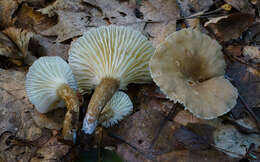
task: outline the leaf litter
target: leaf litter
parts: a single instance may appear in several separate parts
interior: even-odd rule
[[[259,129],[256,121],[259,117],[257,111],[259,107],[259,51],[257,6],[257,2],[227,0],[213,1],[183,0],[185,1],[135,0],[79,0],[71,1],[67,0],[39,1],[23,0],[25,1],[0,1],[0,30],[0,69],[0,105],[0,161],[58,161],[76,158],[81,151],[89,152],[98,147],[111,149],[126,161],[222,161],[238,161],[242,159],[258,160],[259,155]],[[69,44],[91,28],[111,24],[130,26],[140,31],[156,45],[162,41],[171,33],[188,25],[207,33],[222,44],[228,66],[226,75],[238,89],[242,100],[238,100],[236,107],[227,115],[211,121],[199,119],[184,110],[181,105],[175,105],[165,97],[158,87],[153,84],[147,85],[130,85],[127,92],[134,104],[134,112],[113,128],[105,129],[101,143],[96,136],[87,136],[79,133],[77,145],[73,146],[60,140],[59,136],[64,116],[64,108],[48,114],[39,114],[29,102],[25,92],[24,85],[25,75],[30,64],[37,58],[43,56],[60,56],[67,61]],[[82,116],[89,99],[89,95],[84,95],[85,101],[82,108]],[[223,8],[227,3],[229,8]],[[27,56],[32,56],[28,60]]]

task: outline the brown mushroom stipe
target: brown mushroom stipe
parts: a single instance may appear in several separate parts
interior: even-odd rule
[[[183,29],[183,30],[175,32],[166,38],[166,40],[158,46],[153,56],[150,61],[150,68],[152,77],[155,82],[166,95],[170,99],[176,102],[182,103],[186,109],[193,113],[197,117],[205,119],[212,119],[222,115],[228,112],[235,106],[238,95],[237,89],[227,80],[224,77],[226,64],[223,55],[221,51],[222,47],[214,40],[210,38],[210,37],[195,30],[189,29]]]
[[[95,91],[90,101],[86,115],[84,119],[82,131],[83,129],[86,134],[92,134],[95,128],[98,123],[98,119],[104,107],[118,89],[126,89],[126,86],[130,83],[146,83],[151,81],[149,69],[149,61],[154,51],[151,43],[139,32],[127,27],[110,25],[112,26],[105,26],[90,30],[81,37],[72,43],[69,53],[69,63],[71,66],[81,92],[88,92],[96,87]]]
[[[64,102],[68,109],[64,120],[62,133],[64,140],[74,140],[73,137],[74,133],[78,130],[79,110],[79,103],[78,98],[76,94],[77,86],[76,82],[72,73],[72,71],[68,64],[61,58],[56,56],[54,57],[42,57],[35,61],[31,67],[30,67],[26,77],[26,90],[28,97],[30,101],[40,113],[46,113],[51,111],[59,107],[64,107]]]
[[[67,111],[65,115],[65,119],[63,123],[62,135],[65,140],[73,140],[73,133],[74,133],[78,130],[79,113],[79,103],[78,98],[76,94],[68,85],[64,84],[63,83],[57,90],[58,95],[63,99],[66,105],[67,109]],[[72,131],[76,131],[74,132]]]

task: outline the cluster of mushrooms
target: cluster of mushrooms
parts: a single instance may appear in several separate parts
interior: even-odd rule
[[[26,79],[26,91],[30,101],[40,113],[47,113],[59,107],[66,105],[67,109],[63,125],[62,135],[65,140],[73,140],[75,135],[78,130],[79,110],[79,100],[76,92],[83,94],[91,92],[92,89],[95,89],[90,101],[88,107],[83,123],[82,130],[87,134],[92,134],[98,124],[107,127],[113,126],[133,111],[133,105],[127,94],[119,90],[125,90],[128,84],[133,83],[149,83],[153,80],[170,100],[181,103],[187,109],[196,116],[203,119],[212,119],[222,115],[229,111],[235,106],[238,93],[236,89],[229,81],[224,78],[226,64],[222,52],[222,47],[214,40],[198,31],[191,29],[185,29],[175,32],[169,36],[155,49],[145,36],[139,32],[127,27],[109,25],[90,30],[71,44],[69,52],[69,64],[59,57],[41,57],[30,67]]]

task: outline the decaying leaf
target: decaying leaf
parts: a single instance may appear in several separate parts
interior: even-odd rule
[[[254,24],[248,28],[248,32],[246,32],[244,40],[245,40],[245,43],[252,45],[260,45],[260,23],[256,23]]]
[[[23,56],[23,54],[18,50],[16,45],[9,39],[9,37],[1,32],[0,33],[0,55],[3,56],[10,58],[22,58]]]
[[[232,56],[241,56],[243,50],[243,46],[241,45],[230,45],[226,48],[225,49],[225,53]]]
[[[29,42],[33,35],[33,33],[26,30],[21,29],[21,28],[10,27],[6,29],[2,32],[5,34],[15,43],[23,55],[23,57],[26,57],[28,52],[28,48]]]
[[[220,19],[222,20],[217,21],[217,23],[211,23],[207,25],[207,29],[213,33],[217,40],[221,41],[220,42],[238,38],[241,34],[244,31],[253,23],[254,19],[253,15],[241,13],[235,13],[230,15],[226,18]]]
[[[37,151],[35,155],[31,160],[31,162],[35,162],[50,161],[60,161],[60,159],[68,153],[70,147],[69,146],[62,143],[57,140],[57,138],[53,137],[47,142],[38,150]]]
[[[255,63],[260,63],[260,52],[259,47],[251,46],[245,46],[243,49],[243,55],[249,57],[250,60]]]
[[[140,10],[142,12],[144,16],[144,20],[148,21],[144,29],[147,33],[148,32],[154,45],[158,44],[159,43],[165,39],[171,33],[176,31],[176,21],[179,17],[179,10],[177,6],[176,1],[168,0],[150,0],[146,1],[143,1],[143,3]],[[151,21],[150,23],[148,22]]]
[[[32,106],[29,102],[26,97],[24,86],[25,74],[24,72],[15,71],[11,70],[4,70],[0,69],[0,129],[0,141],[4,140],[2,135],[3,135],[9,132],[11,136],[12,135],[16,135],[16,137],[26,140],[34,140],[40,137],[42,133],[41,129],[36,126],[31,117],[30,111],[32,110]],[[0,151],[0,156],[4,158],[4,161],[10,162],[13,161],[28,161],[33,152],[35,148],[31,148],[28,146],[17,146],[17,144],[11,144],[5,143],[5,145],[1,144]]]
[[[56,40],[49,39],[40,35],[36,34],[32,37],[29,48],[34,54],[35,55],[39,57],[42,56],[59,56],[63,58],[65,60],[67,60],[68,56],[68,53],[69,45],[65,44],[61,44],[61,43],[54,41]]]
[[[61,130],[63,124],[64,118],[66,111],[65,109],[58,109],[54,111],[50,112],[46,114],[43,114],[39,113],[35,108],[32,112],[32,117],[36,124],[41,128],[46,128],[50,129]]]
[[[43,30],[45,30],[54,25],[58,22],[56,22],[56,17],[54,16],[50,18],[48,15],[44,15],[30,7],[29,7],[25,2],[17,12],[17,16],[15,18],[15,24],[16,26],[32,30],[33,31],[39,32]]]
[[[69,1],[71,0],[57,0],[56,2],[45,8],[40,11],[44,13],[50,12],[49,13],[51,14],[48,15],[53,15],[55,12],[58,16],[58,23],[52,27],[47,29],[48,30],[41,31],[41,35],[42,34],[46,36],[57,36],[56,42],[62,42],[72,38],[74,38],[78,36],[83,34],[83,33],[88,27],[89,23],[90,15],[86,9],[85,11],[85,6],[82,5],[81,0]]]
[[[225,0],[225,2],[229,4],[238,10],[243,13],[254,14],[254,10],[252,6],[249,2],[248,0]]]
[[[228,155],[233,157],[237,157],[240,158],[244,156],[252,143],[257,147],[260,145],[260,140],[259,135],[253,134],[242,134],[234,127],[230,125],[225,125],[221,124],[216,128],[218,129],[214,132],[214,136],[215,144],[218,148],[223,149],[222,151]],[[242,125],[245,127],[252,129],[256,129],[255,125],[254,124],[251,120],[247,119],[242,119],[237,121]]]
[[[13,15],[18,7],[18,5],[19,5],[17,1],[11,0],[1,0],[0,3],[0,29],[4,28],[11,25],[13,22],[13,18],[12,20]]]

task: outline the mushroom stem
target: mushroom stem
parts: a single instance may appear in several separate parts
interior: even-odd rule
[[[58,88],[57,93],[64,101],[66,105],[67,109],[67,110],[63,124],[63,128],[62,133],[64,140],[73,140],[73,133],[78,130],[79,111],[79,102],[76,94],[67,84],[63,84]]]
[[[101,82],[96,88],[88,106],[88,109],[83,122],[83,126],[82,130],[87,134],[92,134],[94,131],[97,125],[99,116],[102,111],[104,107],[118,89],[120,84],[119,80],[112,78],[103,78]]]

